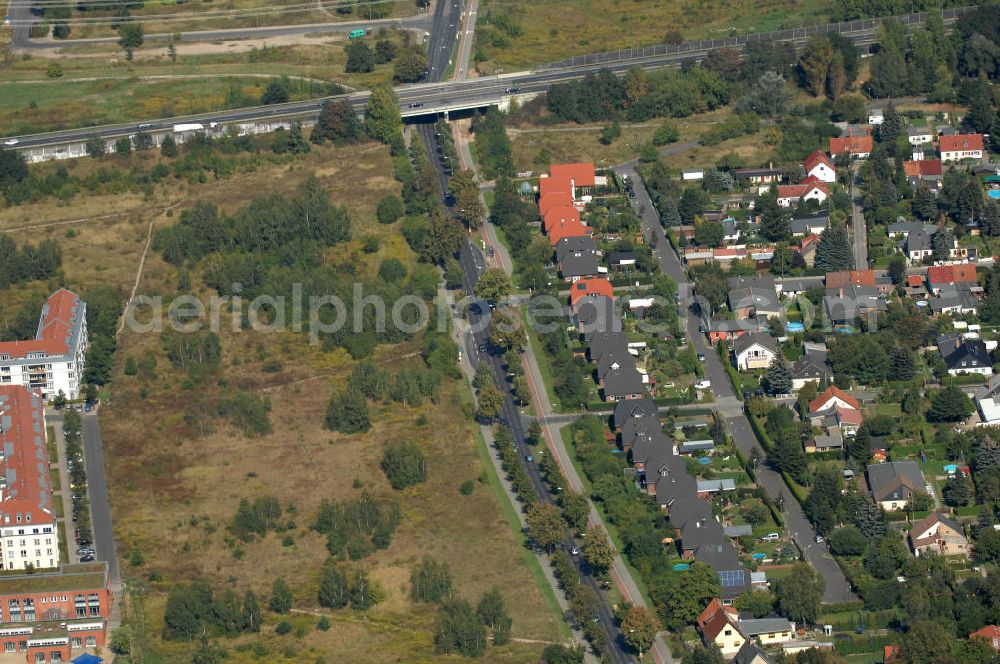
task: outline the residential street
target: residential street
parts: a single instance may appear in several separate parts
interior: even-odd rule
[[[849,191],[852,205],[851,224],[854,265],[855,269],[868,269],[867,235],[866,222],[864,217],[862,205],[862,196],[858,184],[858,164],[854,163],[851,168],[851,181]]]
[[[787,533],[795,539],[807,560],[824,577],[826,584],[823,601],[829,603],[856,600],[846,579],[824,544],[815,544],[816,533],[799,504],[790,493],[779,472],[764,462],[757,470],[758,481],[771,497],[784,496],[784,513]],[[703,365],[705,375],[711,382],[716,401],[715,408],[726,418],[730,432],[737,446],[747,455],[755,448],[761,448],[735,394],[728,376],[715,350],[707,344],[705,337],[699,332],[700,316],[686,314],[686,329],[690,341],[698,352],[705,354],[706,360]],[[652,239],[661,271],[677,283],[681,303],[691,303],[691,285],[688,281],[682,264],[666,238],[665,233],[644,184],[631,164],[614,168],[616,173],[628,175],[634,186],[637,197],[637,207],[641,214],[645,236]],[[685,306],[684,313],[689,314]]]

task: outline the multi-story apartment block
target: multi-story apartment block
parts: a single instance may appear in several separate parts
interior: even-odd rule
[[[0,652],[9,655],[24,654],[27,664],[44,664],[66,662],[77,656],[105,645],[108,619],[111,608],[107,564],[103,562],[64,565],[59,572],[34,574],[0,578]]]
[[[0,343],[0,387],[7,385],[23,385],[51,400],[61,392],[69,399],[75,399],[79,397],[87,345],[86,304],[74,293],[62,288],[50,296],[42,309],[35,338],[31,340]]]
[[[55,568],[59,561],[59,540],[53,506],[53,493],[50,479],[42,399],[23,386],[0,386],[0,569],[9,570]]]

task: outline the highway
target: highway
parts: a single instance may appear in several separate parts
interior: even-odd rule
[[[620,75],[635,67],[650,69],[703,59],[710,50],[730,43],[736,48],[742,48],[741,43],[771,38],[774,33],[758,34],[723,40],[707,40],[677,45],[581,56],[566,62],[541,67],[536,71],[514,73],[495,77],[438,81],[448,64],[440,62],[446,48],[449,58],[455,43],[454,36],[460,22],[460,8],[446,0],[435,7],[434,24],[446,26],[453,37],[449,41],[434,28],[428,44],[430,67],[438,67],[428,75],[430,82],[398,86],[396,90],[403,115],[409,117],[438,114],[450,110],[467,110],[500,103],[506,89],[519,88],[519,94],[545,93],[552,84],[580,79],[605,68]],[[18,149],[61,145],[84,141],[93,136],[112,139],[133,134],[142,129],[149,131],[168,130],[175,124],[196,122],[205,124],[216,122],[221,124],[297,118],[315,118],[327,97],[277,105],[252,107],[235,110],[140,122],[75,129],[16,137]],[[878,26],[869,20],[837,25],[839,33],[860,45],[874,43]],[[815,34],[831,26],[780,32],[793,44],[801,46]],[[367,100],[368,91],[333,97],[348,100],[360,114]],[[920,24],[909,14],[905,22],[910,28]],[[440,24],[438,13],[449,10]]]

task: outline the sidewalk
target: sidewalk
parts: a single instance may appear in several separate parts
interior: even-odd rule
[[[66,546],[68,558],[66,562],[73,563],[79,562],[75,552],[77,548],[74,535],[75,531],[72,519],[72,492],[68,470],[65,462],[66,458],[66,449],[61,417],[56,421],[51,421],[46,413],[45,425],[52,427],[55,433],[55,439],[57,451],[57,460],[54,464],[50,463],[50,468],[54,467],[58,469],[60,488],[57,499],[61,501],[63,509],[61,540]]]

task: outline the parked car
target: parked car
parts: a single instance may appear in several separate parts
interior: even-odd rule
[[[698,360],[703,362],[706,361],[706,356],[704,353],[698,352],[700,353],[697,353]]]
[[[94,559],[94,555],[86,555],[80,557],[80,562],[93,562],[95,558]]]
[[[772,532],[767,534],[761,538],[763,542],[764,541],[776,541],[780,539],[780,535],[776,532]]]
[[[529,454],[525,456],[525,458],[526,462],[531,463],[535,462],[534,461],[534,456]]]
[[[695,383],[694,387],[699,390],[706,390],[710,388],[711,384],[710,380],[705,379]]]
[[[825,539],[822,535],[817,534],[814,538],[815,542],[818,543],[824,543]]]

